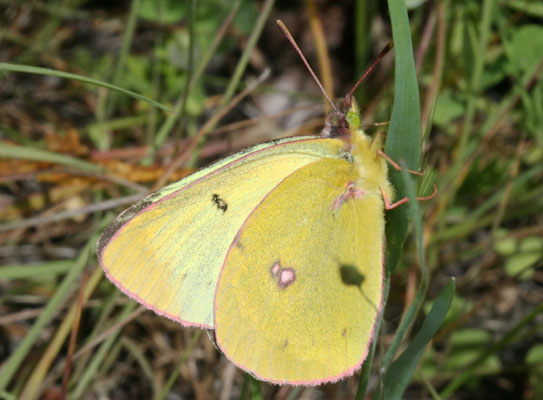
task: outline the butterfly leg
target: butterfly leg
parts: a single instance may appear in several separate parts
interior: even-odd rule
[[[378,150],[377,153],[380,157],[381,156],[387,160],[396,170],[400,171],[404,169],[381,150]],[[409,169],[405,168],[406,171],[410,173],[416,175],[421,176],[425,173],[424,172],[416,171]]]
[[[385,192],[383,188],[381,186],[380,188],[385,206],[386,211],[387,210],[391,210],[399,206],[408,202],[410,200],[406,197],[405,197],[391,204],[390,204],[388,200]],[[434,189],[432,194],[428,196],[422,197],[417,197],[416,199],[420,201],[425,201],[430,200],[436,196],[437,192],[437,187],[434,183]]]

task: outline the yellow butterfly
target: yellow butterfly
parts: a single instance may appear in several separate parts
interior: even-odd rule
[[[144,198],[117,217],[98,240],[97,249],[100,262],[109,279],[129,296],[158,313],[186,325],[213,329],[219,349],[236,365],[259,379],[274,383],[311,385],[334,381],[353,374],[365,359],[381,309],[383,285],[385,209],[393,197],[393,190],[387,178],[387,163],[381,152],[381,136],[371,139],[359,128],[359,112],[350,92],[341,109],[332,112],[321,135],[281,139],[247,149],[215,163]]]

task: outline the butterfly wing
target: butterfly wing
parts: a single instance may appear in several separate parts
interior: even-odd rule
[[[271,192],[245,221],[229,251],[218,282],[215,303],[215,324],[217,343],[228,358],[238,366],[262,380],[279,383],[312,385],[336,380],[352,374],[365,359],[381,306],[383,273],[384,224],[382,197],[375,191],[366,193],[363,188],[353,188],[352,183],[358,180],[359,169],[356,164],[345,159],[324,159],[309,164],[290,175]]]
[[[221,265],[236,233],[249,214],[278,183],[297,169],[324,157],[337,157],[343,145],[338,140],[307,137],[285,139],[257,146],[236,154],[199,171],[146,197],[121,214],[105,231],[98,241],[97,250],[101,264],[109,279],[128,295],[159,314],[164,315],[185,325],[213,328],[213,297]]]

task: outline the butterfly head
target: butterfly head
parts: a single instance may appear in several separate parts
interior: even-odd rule
[[[360,112],[357,103],[352,99],[347,99],[339,106],[334,108],[328,115],[325,122],[325,126],[320,135],[325,138],[339,138],[344,140],[346,144],[350,143],[351,139],[352,130],[358,130],[360,126]],[[346,151],[351,147],[348,145]]]

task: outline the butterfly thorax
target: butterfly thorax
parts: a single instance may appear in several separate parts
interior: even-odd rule
[[[325,126],[320,135],[326,138],[337,138],[343,140],[344,144],[344,151],[349,154],[359,172],[359,178],[355,184],[356,188],[361,189],[365,192],[381,196],[381,187],[389,200],[393,199],[394,192],[387,176],[387,164],[385,159],[378,154],[378,151],[383,149],[383,135],[377,134],[373,139],[366,135],[364,131],[360,129],[360,112],[357,103],[352,98],[345,101],[334,110],[330,112],[326,119]]]
[[[376,135],[373,140],[360,129],[353,129],[351,135],[351,153],[354,165],[358,168],[359,174],[359,178],[356,183],[356,186],[360,187],[367,193],[381,195],[381,187],[389,199],[393,199],[393,190],[391,185],[388,180],[387,173],[388,170],[386,160],[377,153],[382,149],[382,143],[383,135]]]

